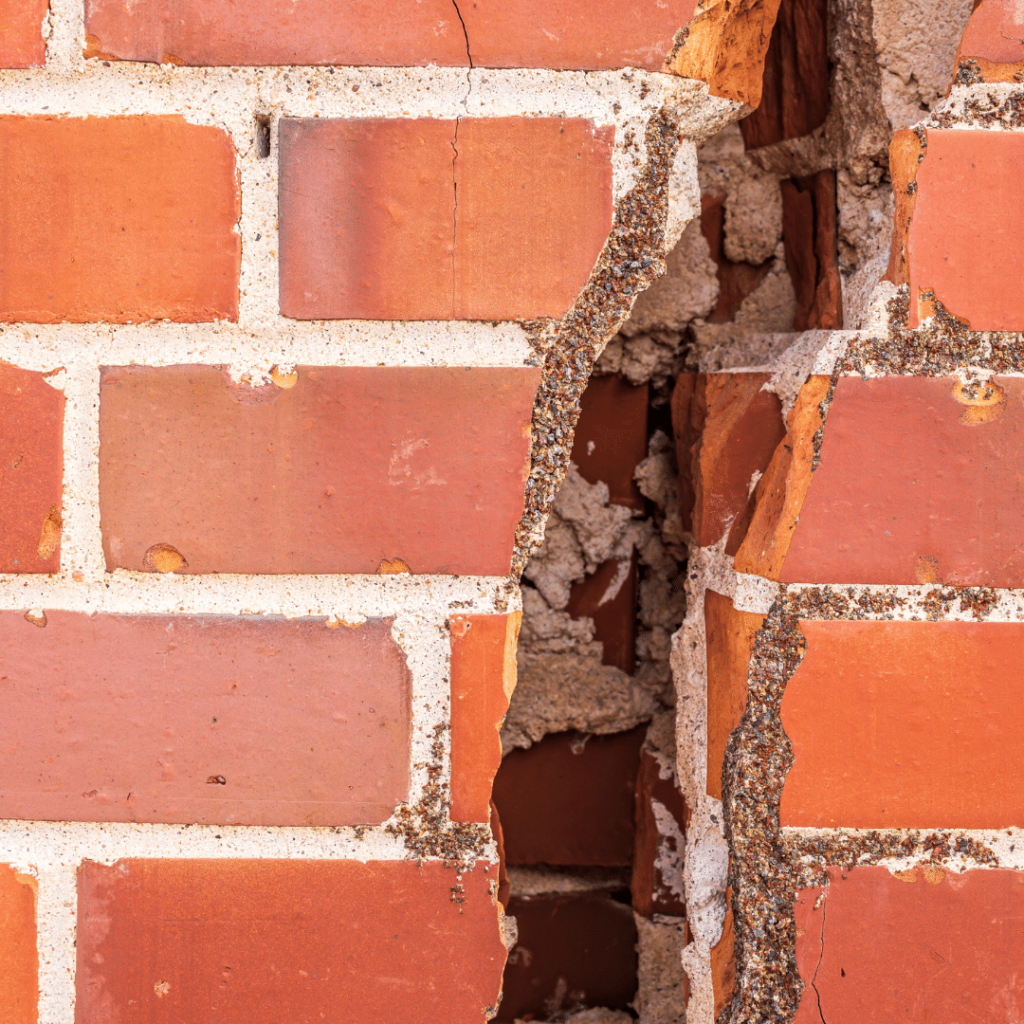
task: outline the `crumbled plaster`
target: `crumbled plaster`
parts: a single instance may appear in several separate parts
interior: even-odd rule
[[[600,891],[616,891],[629,887],[629,870],[609,868],[591,868],[579,867],[568,869],[561,869],[546,867],[508,867],[508,873],[511,895],[517,897],[564,893],[576,893]]]

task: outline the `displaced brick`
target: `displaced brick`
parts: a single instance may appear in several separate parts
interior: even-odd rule
[[[528,749],[514,749],[504,757],[494,781],[494,799],[501,816],[508,865],[628,866],[632,862],[635,828],[635,786],[646,725],[629,731],[608,735],[591,735],[572,732],[549,735]]]
[[[1024,801],[1017,769],[1024,755],[1024,716],[1019,699],[1019,667],[1024,628],[1022,623],[804,621],[799,625],[807,640],[807,652],[786,689],[781,708],[782,724],[793,746],[794,764],[787,777],[781,800],[781,825],[865,828],[999,828],[1019,825],[1024,818]]]
[[[608,486],[610,502],[641,511],[646,507],[633,475],[638,464],[647,456],[649,385],[633,386],[621,374],[591,377],[581,398],[579,418],[575,430],[571,459],[584,479],[593,484],[601,482]]]
[[[287,389],[232,384],[226,373],[212,367],[108,368],[103,371],[100,410],[100,507],[107,566],[143,570],[145,554],[154,543],[171,545],[186,560],[188,573],[372,573],[400,559],[402,572],[506,576],[510,567],[515,529],[524,508],[524,480],[529,467],[529,424],[540,371],[531,368],[299,367],[297,384]]]
[[[683,861],[685,850],[685,831],[690,816],[675,780],[673,767],[664,756],[645,747],[641,752],[636,788],[636,832],[630,889],[632,906],[637,913],[649,918],[656,914],[685,918],[685,901],[683,887]]]
[[[1024,962],[1018,925],[1024,909],[1024,873],[1006,870],[976,870],[954,875],[933,864],[894,874],[879,866],[828,867],[829,885],[824,889],[801,889],[797,895],[797,964],[805,987],[794,1024],[854,1024],[869,1020],[960,1021],[968,1024],[1011,1019],[1024,996]]]
[[[630,906],[602,892],[583,892],[510,898],[508,912],[518,920],[519,940],[509,957],[504,977],[504,993],[497,1020],[498,1024],[512,1024],[517,1020],[542,1020],[594,1006],[623,1011],[629,1008],[637,992],[637,929]]]
[[[169,1020],[215,1020],[220,1024],[276,1024],[283,1019],[313,1021],[337,1019],[340,1006],[347,1018],[389,1024],[483,1024],[498,1001],[506,952],[500,938],[498,905],[490,893],[495,867],[482,862],[461,876],[463,903],[453,901],[454,870],[439,863],[224,859],[220,860],[123,860],[109,866],[86,861],[80,870],[76,1021],[125,1020],[153,1024]]]
[[[530,67],[591,70],[629,66],[661,71],[677,36],[693,16],[695,0],[677,0],[656,4],[632,4],[619,0],[560,0],[554,3],[537,0],[480,0],[457,9],[447,0],[406,0],[393,3],[383,24],[375,7],[351,0],[325,5],[309,0],[145,0],[126,4],[119,0],[86,0],[87,56],[196,65],[263,65],[470,66],[505,68]]]
[[[229,134],[218,128],[193,125],[173,116],[67,118],[0,116],[0,222],[5,240],[0,266],[4,283],[0,320],[39,322],[133,322],[160,319],[188,322],[237,319],[240,246],[236,225],[241,211],[234,149]]]
[[[611,226],[611,154],[614,131],[577,118],[472,118],[461,121],[417,119],[285,119],[281,122],[280,269],[282,314],[296,318],[445,319],[515,319],[564,315],[589,278]]]
[[[466,41],[458,13],[451,0],[393,0],[388,17],[382,20],[378,7],[355,0],[338,0],[327,5],[319,0],[132,0],[86,0],[87,57],[205,66],[246,65],[451,66],[468,65]]]
[[[778,581],[811,479],[815,451],[814,438],[822,423],[820,406],[829,392],[829,378],[822,376],[811,376],[800,390],[796,402],[787,419],[788,430],[785,438],[776,450],[767,469],[755,488],[755,507],[751,523],[734,559],[734,566],[738,572],[760,575]]]
[[[516,649],[522,613],[505,615],[482,615],[454,616],[449,622],[451,643],[451,818],[455,821],[487,822],[490,818],[492,782],[501,762],[501,743],[499,734],[516,682]]]
[[[45,62],[46,52],[42,31],[43,23],[49,8],[49,0],[0,0],[0,68],[25,68],[42,66]]]
[[[0,722],[0,818],[276,825],[333,825],[382,822],[408,794],[410,734],[410,676],[404,654],[392,638],[389,621],[372,620],[358,627],[329,628],[323,620],[256,617],[87,615],[48,609],[42,629],[16,611],[0,611],[0,672],[4,681],[4,714]]]
[[[8,865],[0,863],[0,975],[3,979],[0,989],[0,1020],[5,1024],[36,1024],[39,992],[36,920],[36,879]]]
[[[910,327],[916,327],[933,312],[932,294],[950,313],[966,322],[975,331],[1015,331],[1024,329],[1024,295],[1019,284],[1024,265],[1024,178],[1016,172],[1024,158],[1024,136],[1010,131],[928,131],[925,156],[916,174],[916,206],[909,230]]]
[[[0,573],[43,573],[58,571],[60,564],[61,509],[62,499],[64,394],[47,383],[43,375],[0,362],[0,403],[4,412],[0,419]]]
[[[725,751],[730,735],[739,723],[746,708],[748,672],[756,633],[764,623],[765,616],[735,609],[731,599],[708,589],[704,595],[704,610],[707,657],[707,758],[706,781],[707,793],[717,799],[722,799],[722,774]]]
[[[626,558],[610,560],[601,564],[593,574],[572,585],[566,611],[575,619],[590,618],[594,625],[593,638],[602,644],[602,664],[614,666],[631,675],[636,667],[637,600],[638,568],[636,553],[634,548]]]
[[[808,135],[823,124],[829,112],[830,95],[827,17],[827,0],[782,0],[765,56],[761,100],[756,110],[738,122],[748,150]]]
[[[987,82],[1008,82],[1019,83],[1024,69],[1024,10],[1013,0],[978,0],[965,29],[957,54],[957,66],[968,62],[974,75]]]
[[[994,376],[988,383],[966,388],[955,378],[899,377],[864,379],[844,376],[838,381],[823,434],[819,466],[813,473],[780,577],[783,581],[880,584],[940,583],[1008,587],[1024,586],[1024,487],[1021,483],[1021,440],[1024,435],[1024,380]]]

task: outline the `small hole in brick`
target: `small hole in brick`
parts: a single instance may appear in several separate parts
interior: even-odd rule
[[[256,144],[257,158],[264,159],[269,157],[271,150],[271,116],[266,114],[258,114],[256,117]]]
[[[207,784],[214,785],[226,785],[226,778],[221,775],[213,775],[207,778]]]

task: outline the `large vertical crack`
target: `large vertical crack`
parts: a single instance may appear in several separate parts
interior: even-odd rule
[[[810,981],[811,986],[814,991],[817,1003],[819,1015],[822,1024],[827,1024],[823,1012],[821,1002],[821,996],[816,984],[817,976],[822,964],[824,956],[825,931],[827,907],[827,890],[824,890],[821,896],[822,901],[821,906],[822,913],[821,918],[821,935],[819,959]]]
[[[456,13],[461,25],[464,36],[469,67],[471,69],[474,67],[466,25],[458,5],[457,0],[452,0]]]

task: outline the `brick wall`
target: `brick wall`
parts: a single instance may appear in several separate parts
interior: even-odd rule
[[[567,465],[580,394],[595,359],[699,209],[694,145],[741,113],[746,84],[716,79],[684,33],[693,3],[391,3],[388,12],[362,4],[21,0],[0,3],[0,323],[0,688],[0,1019],[13,1022],[332,1019],[483,1021],[496,1013],[511,930],[502,922],[500,848],[490,827],[489,790],[500,754],[497,732],[512,688],[520,601],[517,583]],[[742,50],[758,76],[767,37],[762,25]],[[700,45],[713,51],[723,27],[704,27]]]

